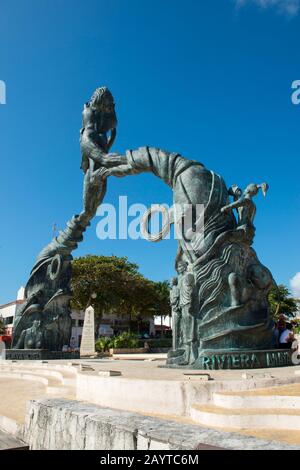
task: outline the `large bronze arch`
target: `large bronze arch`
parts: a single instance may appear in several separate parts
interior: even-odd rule
[[[255,230],[253,223],[256,209],[253,199],[261,188],[265,195],[268,188],[267,184],[251,184],[243,191],[235,185],[228,189],[223,178],[197,161],[189,160],[178,154],[151,147],[143,147],[122,155],[108,153],[116,136],[116,118],[113,98],[107,87],[97,89],[83,110],[83,126],[80,132],[80,142],[84,175],[83,210],[68,222],[66,228],[41,251],[33,268],[25,290],[26,301],[16,316],[14,326],[13,349],[39,348],[58,351],[68,343],[71,335],[70,300],[72,295],[70,289],[72,252],[83,238],[83,234],[104,198],[106,191],[107,178],[111,176],[121,177],[150,171],[165,182],[172,190],[174,204],[183,209],[179,217],[182,223],[186,216],[186,206],[193,209],[200,203],[204,208],[203,230],[199,231],[197,220],[183,230],[189,230],[189,237],[180,236],[176,262],[177,277],[173,280],[170,294],[173,316],[173,347],[168,356],[167,365],[171,367],[208,368],[231,367],[249,367],[251,354],[257,351],[271,350],[272,344],[272,329],[267,298],[274,281],[271,272],[260,263],[252,246]],[[228,361],[226,354],[233,358],[238,354],[244,354],[245,366],[241,362],[241,358]],[[266,363],[258,364],[260,355],[253,359],[253,368]]]

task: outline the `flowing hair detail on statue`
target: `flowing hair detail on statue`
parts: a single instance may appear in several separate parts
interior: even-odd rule
[[[93,105],[99,105],[101,102],[104,96],[108,96],[112,98],[110,99],[113,99],[113,97],[110,91],[107,87],[98,87],[94,92],[90,100],[90,103]]]
[[[207,264],[196,273],[197,282],[199,286],[199,303],[200,307],[199,314],[199,318],[204,319],[209,313],[208,305],[215,303],[218,296],[222,293],[223,287],[223,271],[227,264],[230,258],[232,248],[231,244],[224,249],[220,259],[216,259],[207,263]]]

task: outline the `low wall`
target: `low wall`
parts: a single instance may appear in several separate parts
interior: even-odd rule
[[[161,380],[150,380],[135,379],[123,377],[103,377],[96,375],[85,373],[77,373],[76,399],[80,400],[90,402],[101,406],[144,413],[162,413],[168,415],[177,415],[181,416],[189,414],[189,405],[186,400],[189,395],[190,384],[188,382]]]
[[[278,443],[273,441],[266,441],[233,433],[224,433],[210,429],[144,416],[134,413],[110,409],[63,399],[43,399],[29,401],[24,431],[24,439],[30,446],[31,450],[165,450],[220,449],[247,450],[296,449],[298,447]]]
[[[6,359],[9,360],[48,360],[73,359],[71,360],[79,359],[80,357],[79,351],[51,351],[39,349],[6,349]]]
[[[78,372],[77,376],[76,399],[106,407],[143,413],[179,416],[190,416],[191,406],[195,404],[204,404],[211,403],[215,392],[230,391],[236,392],[300,382],[299,376],[277,378],[271,378],[239,380],[213,380],[209,381],[191,380],[180,381],[176,380],[154,380],[135,378],[127,378],[122,376],[110,377],[104,377],[88,372]]]
[[[144,354],[150,351],[146,348],[111,348],[109,349],[109,353],[112,357],[115,354]]]

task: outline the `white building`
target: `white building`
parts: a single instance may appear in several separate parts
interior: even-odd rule
[[[154,325],[155,333],[159,333],[162,330],[166,331],[165,332],[172,329],[172,317],[167,315],[167,316],[160,317],[162,316],[155,316],[154,319]]]
[[[84,320],[84,312],[79,310],[73,310],[71,314],[72,322],[71,344],[71,345],[75,347],[78,348],[80,345],[82,335],[82,331]]]
[[[17,305],[24,303],[24,295],[25,291],[24,287],[21,287],[18,291],[17,295],[17,299],[13,301],[6,304],[0,305],[0,317],[2,320],[6,328],[6,334],[11,336],[12,332],[13,322],[16,311]]]

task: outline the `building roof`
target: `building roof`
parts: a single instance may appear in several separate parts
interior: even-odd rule
[[[8,302],[10,303],[0,305],[0,309],[2,309],[13,305],[22,304],[26,301],[24,300],[14,300],[16,301]]]

